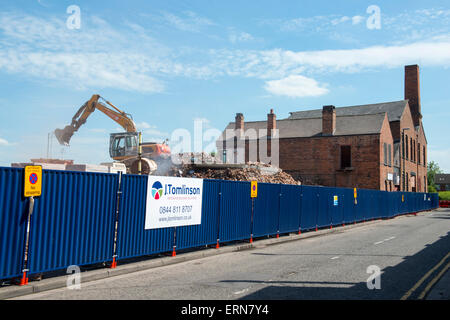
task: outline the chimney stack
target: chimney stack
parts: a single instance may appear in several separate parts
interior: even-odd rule
[[[237,134],[242,135],[244,131],[244,117],[242,113],[237,113],[235,119],[235,130],[238,131],[238,130],[241,131]]]
[[[419,125],[422,118],[421,112],[420,95],[420,88],[419,69],[419,65],[409,65],[405,67],[405,100],[409,100],[409,104],[411,111],[415,127]]]
[[[276,128],[276,115],[274,114],[273,109],[270,109],[270,113],[268,114],[267,115],[267,136],[272,136],[272,129],[275,130]]]
[[[329,136],[334,135],[336,128],[336,113],[335,106],[331,105],[327,106],[323,106],[322,116],[322,135],[327,136]]]

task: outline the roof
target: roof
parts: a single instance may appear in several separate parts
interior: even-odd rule
[[[438,184],[450,184],[450,174],[436,174],[435,177],[435,183]]]
[[[335,108],[337,117],[342,116],[350,116],[365,115],[374,114],[387,113],[389,122],[395,121],[399,121],[409,100],[401,100],[399,101],[388,102],[373,104],[361,105],[342,107]],[[322,109],[317,109],[315,110],[301,111],[295,112],[291,112],[289,119],[301,119],[322,118]]]
[[[338,116],[336,118],[336,130],[333,136],[372,134],[376,134],[380,133],[385,117],[385,113],[379,113],[375,114],[366,114],[360,115]],[[319,117],[294,119],[289,118],[287,119],[277,120],[277,129],[279,129],[279,138],[312,137],[317,137],[322,136],[322,115],[321,112]],[[249,129],[254,129],[257,135],[261,129],[264,136],[266,136],[267,130],[267,121],[255,121],[253,122],[245,122],[244,127],[244,131],[248,132]],[[225,130],[234,130],[235,126],[235,122],[230,122]],[[218,140],[223,140],[221,136]]]

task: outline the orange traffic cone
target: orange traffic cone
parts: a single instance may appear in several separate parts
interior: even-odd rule
[[[117,262],[115,261],[115,257],[113,257],[113,259],[112,263],[110,267],[111,269],[115,269],[117,266]]]
[[[23,272],[23,277],[22,277],[20,282],[19,284],[20,286],[27,285],[28,283],[28,277],[26,277],[26,272]]]

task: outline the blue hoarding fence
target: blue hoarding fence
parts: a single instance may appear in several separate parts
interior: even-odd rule
[[[438,194],[423,193],[388,192],[358,189],[355,199],[354,189],[259,183],[257,198],[250,198],[250,182],[203,180],[201,224],[188,226],[153,229],[145,229],[146,202],[148,176],[43,170],[43,195],[35,199],[34,210],[30,220],[29,247],[25,248],[29,199],[23,197],[24,169],[0,167],[0,279],[16,278],[22,275],[25,249],[28,253],[27,266],[29,275],[64,269],[72,265],[82,266],[108,262],[114,267],[116,261],[185,249],[236,241],[240,241],[295,232],[302,232],[378,219],[387,219],[400,215],[434,209],[439,206]]]

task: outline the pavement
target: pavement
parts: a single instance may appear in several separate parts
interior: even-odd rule
[[[398,217],[394,219],[373,222],[280,237],[218,248],[179,254],[175,257],[166,257],[122,265],[114,269],[100,269],[81,273],[81,289],[66,288],[67,276],[58,277],[34,282],[22,287],[15,286],[0,288],[0,299],[88,299],[114,299],[207,300],[263,299],[268,300],[291,299],[396,299],[449,299],[450,278],[448,268],[450,261],[450,209],[439,209],[434,211]]]

